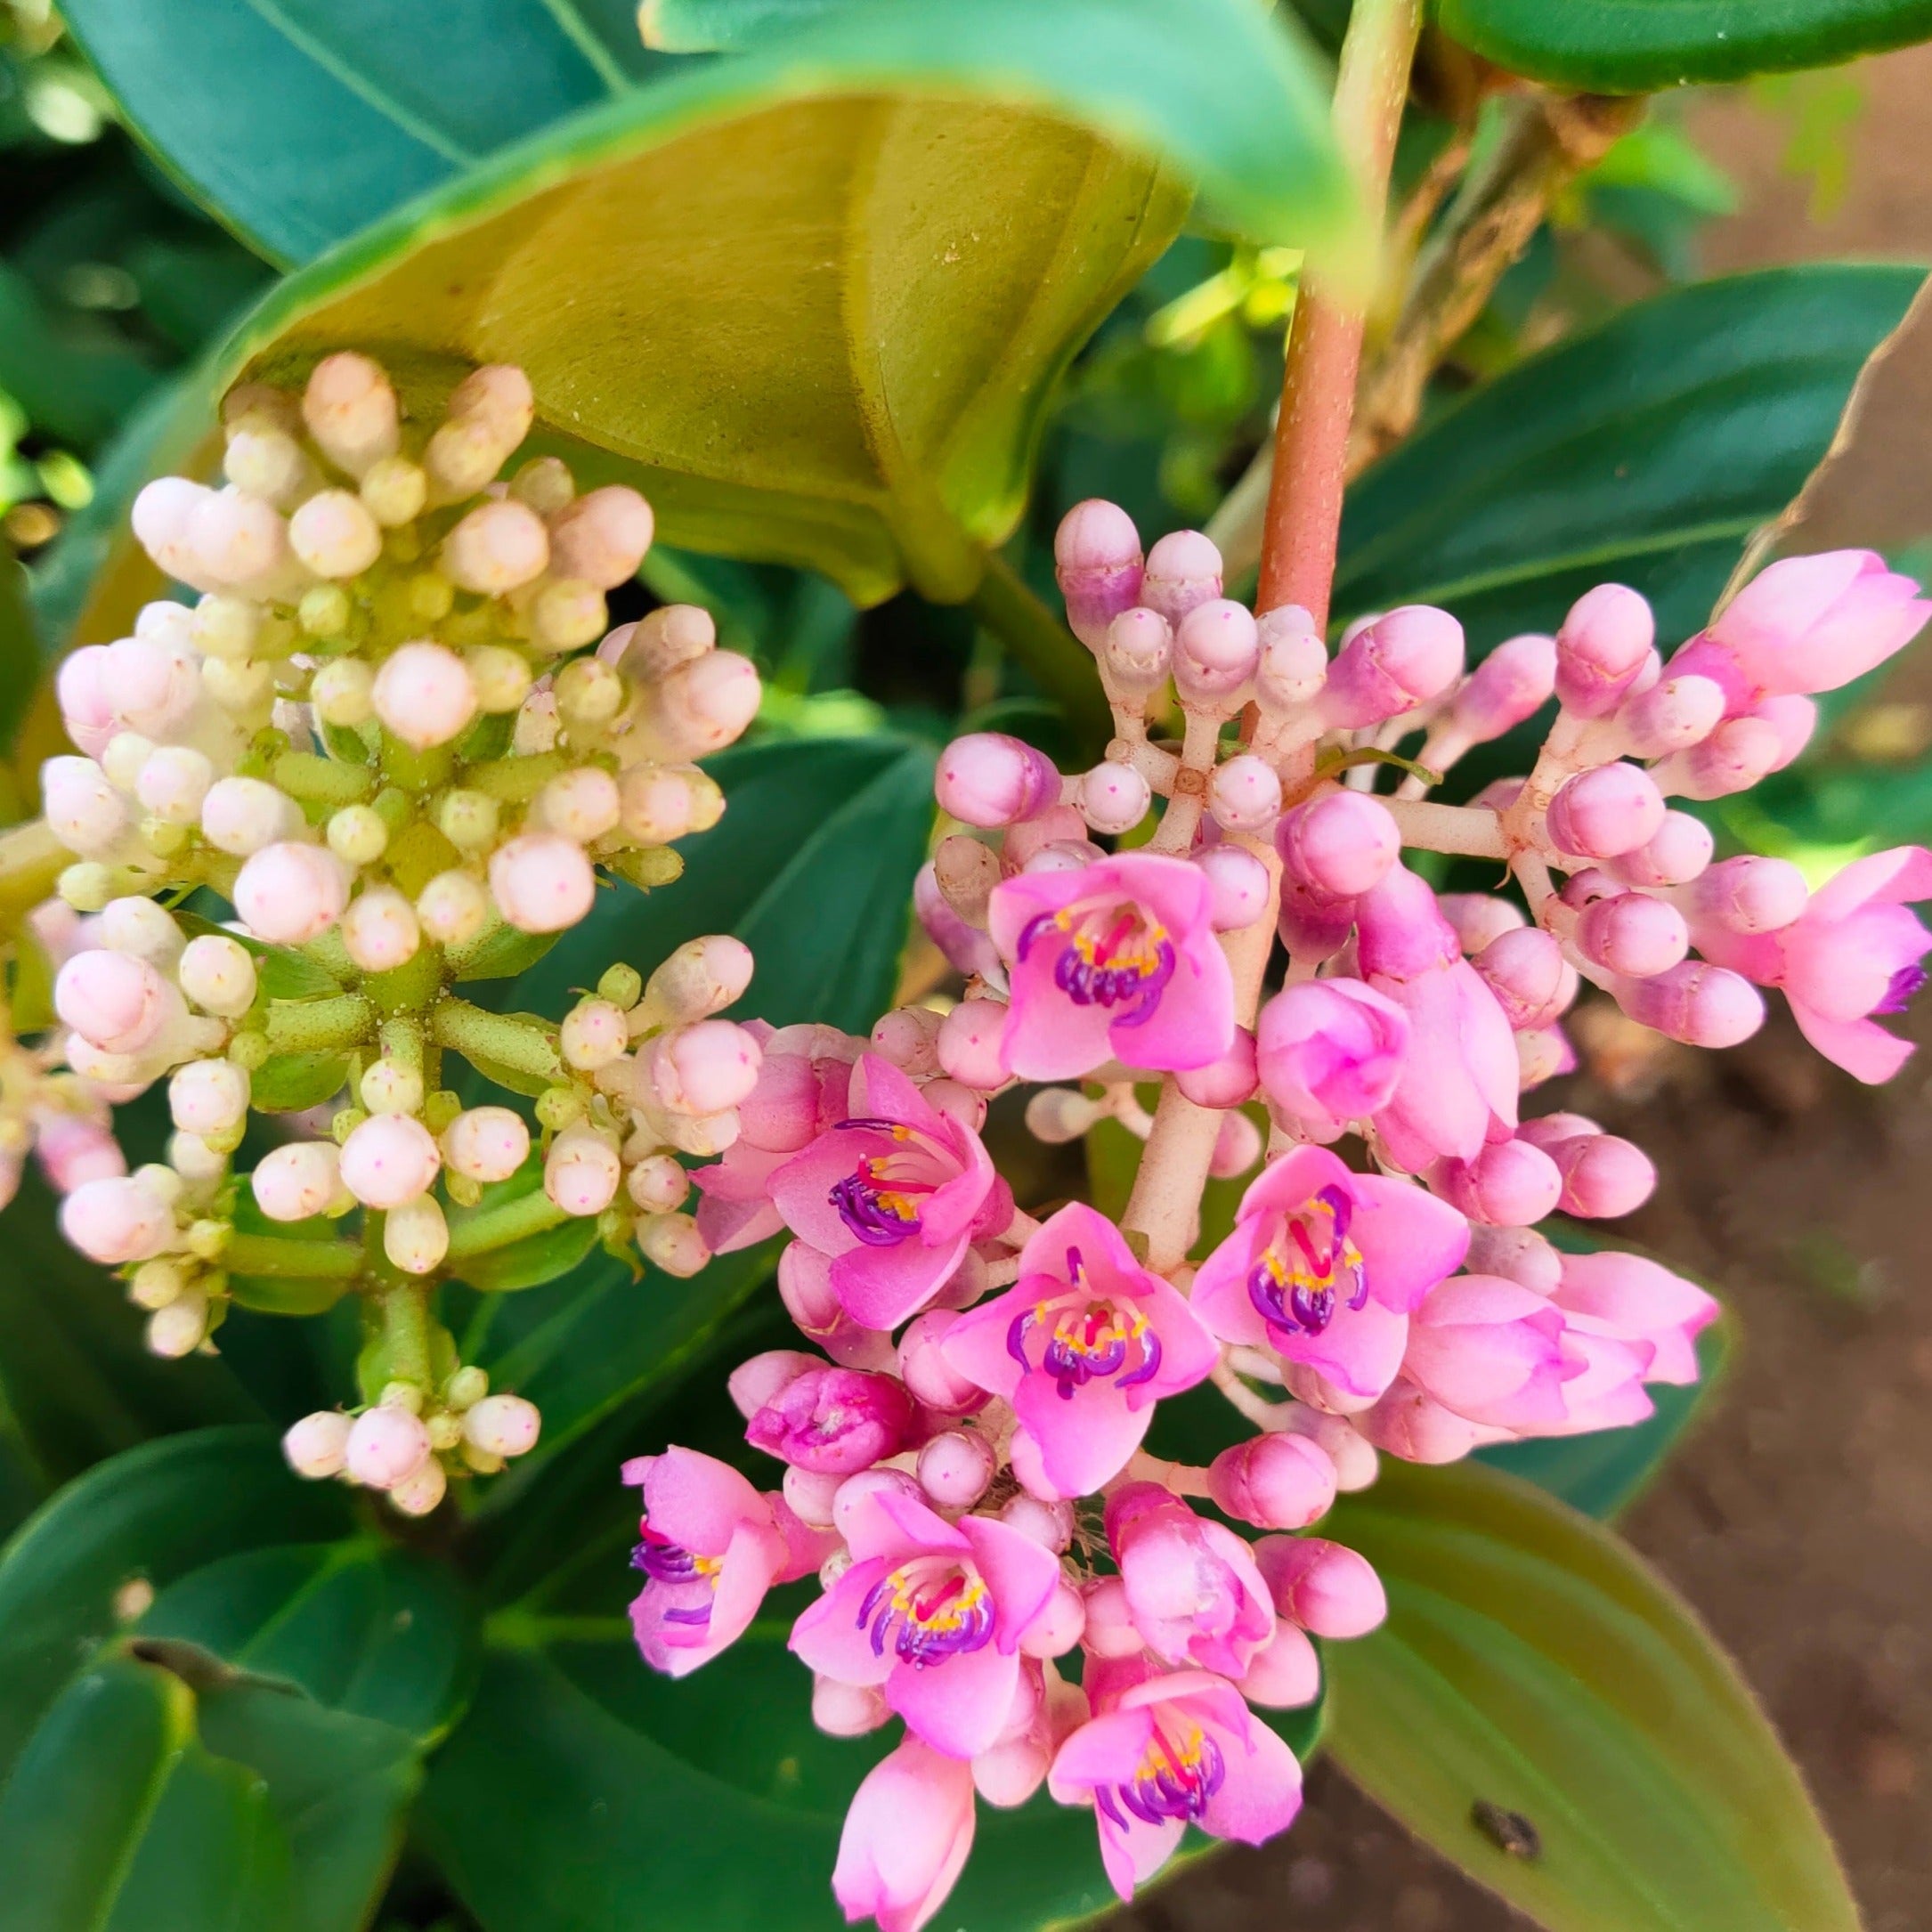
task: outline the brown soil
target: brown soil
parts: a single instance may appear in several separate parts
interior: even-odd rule
[[[1819,1062],[1782,1019],[1756,1043],[1723,1057],[1674,1056],[1641,1068],[1599,1056],[1624,1092],[1588,1076],[1568,1101],[1645,1144],[1665,1177],[1657,1198],[1628,1224],[1630,1237],[1680,1261],[1719,1288],[1737,1313],[1742,1344],[1702,1426],[1623,1526],[1632,1540],[1688,1598],[1741,1664],[1801,1767],[1841,1853],[1871,1932],[1922,1932],[1932,1916],[1932,1248],[1925,1235],[1932,1161],[1932,1059],[1913,1064],[1891,1088],[1871,1093]],[[1330,1766],[1315,1772],[1305,1814],[1287,1839],[1260,1851],[1233,1850],[1121,1917],[1121,1931],[1519,1932],[1528,1925],[1380,1814]],[[1867,110],[1852,134],[1849,191],[1828,215],[1807,215],[1806,187],[1780,171],[1789,130],[1738,96],[1715,96],[1693,107],[1691,125],[1743,187],[1744,210],[1709,233],[1705,261],[1713,272],[1779,260],[1874,255],[1932,260],[1932,201],[1924,143],[1932,47],[1861,64]],[[1799,548],[1836,541],[1894,542],[1932,528],[1932,459],[1926,447],[1932,340],[1920,339],[1888,379],[1897,384]],[[1912,684],[1932,691],[1932,667],[1920,665]],[[1932,1011],[1920,1011],[1917,1032],[1932,1043]]]

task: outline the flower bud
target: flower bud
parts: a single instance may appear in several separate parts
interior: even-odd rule
[[[1112,621],[1140,602],[1144,561],[1137,531],[1127,513],[1110,502],[1092,498],[1074,506],[1060,521],[1054,540],[1056,575],[1065,603],[1069,628],[1091,649],[1100,653]]]
[[[1028,873],[1081,871],[1103,860],[1106,855],[1102,848],[1088,840],[1055,840],[1043,843],[1032,849],[1020,869]]]
[[[909,1393],[924,1407],[945,1416],[962,1416],[976,1412],[986,1404],[987,1392],[956,1373],[943,1352],[943,1340],[959,1318],[955,1311],[934,1309],[914,1317],[903,1332],[897,1345],[897,1369]]]
[[[1692,674],[1666,679],[1626,701],[1620,714],[1628,751],[1639,758],[1654,759],[1687,749],[1703,741],[1723,720],[1726,700],[1722,687],[1710,679]]]
[[[397,528],[410,523],[421,513],[427,500],[429,480],[425,469],[400,456],[391,455],[378,459],[361,475],[358,495],[377,524],[386,528]]]
[[[56,1014],[69,1027],[106,1052],[137,1055],[158,1039],[182,1004],[175,988],[147,962],[120,952],[95,949],[77,953],[61,967],[53,989]]]
[[[483,1184],[507,1180],[520,1169],[530,1152],[530,1132],[522,1118],[508,1108],[487,1106],[465,1110],[445,1129],[442,1141],[442,1155],[452,1172]]]
[[[1271,824],[1280,813],[1283,793],[1279,775],[1262,757],[1242,752],[1220,766],[1212,775],[1207,792],[1207,809],[1216,823],[1228,832],[1260,832]]]
[[[1490,743],[1529,718],[1554,693],[1556,673],[1555,640],[1545,636],[1526,633],[1498,645],[1471,670],[1450,703],[1448,715],[1451,727],[1467,744]]]
[[[1546,1150],[1556,1165],[1563,1183],[1559,1205],[1563,1212],[1584,1218],[1615,1218],[1633,1212],[1648,1199],[1657,1185],[1656,1169],[1647,1156],[1633,1143],[1616,1135],[1592,1132],[1546,1145]]]
[[[506,646],[475,645],[465,651],[463,659],[474,686],[479,709],[486,714],[499,715],[516,712],[531,694],[532,680],[529,666],[521,653]]]
[[[1409,1035],[1408,1015],[1392,1001],[1358,980],[1339,978],[1295,982],[1263,1006],[1256,1026],[1257,1076],[1271,1105],[1303,1126],[1329,1137],[1352,1121],[1367,1118],[1387,1104],[1400,1078]]]
[[[1172,666],[1173,632],[1166,620],[1152,610],[1137,607],[1121,612],[1109,623],[1099,649],[1100,662],[1116,690],[1128,696],[1151,694],[1165,682]]]
[[[322,723],[350,729],[363,723],[373,715],[373,694],[376,674],[374,668],[361,658],[340,657],[329,660],[317,670],[311,683],[310,700]]]
[[[536,813],[549,829],[580,844],[588,844],[616,828],[621,819],[621,798],[617,780],[599,767],[581,767],[561,775],[546,786],[536,801]]]
[[[64,756],[45,760],[41,769],[44,804],[49,828],[61,844],[85,856],[110,854],[131,829],[131,819],[125,802],[93,759]]]
[[[1024,1118],[1027,1132],[1046,1145],[1065,1145],[1084,1135],[1108,1111],[1102,1103],[1089,1100],[1076,1088],[1042,1087],[1027,1102]]]
[[[1158,539],[1147,556],[1139,600],[1176,627],[1195,609],[1222,596],[1223,564],[1220,551],[1211,540],[1197,531],[1173,532]]]
[[[549,524],[550,565],[556,576],[581,580],[603,590],[613,589],[634,578],[653,540],[654,525],[651,506],[637,491],[624,486],[608,486],[589,491],[555,514]]]
[[[405,1274],[421,1276],[434,1270],[446,1257],[450,1243],[449,1230],[441,1205],[434,1197],[425,1192],[386,1214],[383,1227],[384,1250],[388,1260]]]
[[[426,1516],[436,1508],[447,1492],[448,1478],[442,1464],[432,1456],[404,1478],[393,1484],[388,1490],[388,1501],[399,1514],[412,1517]]]
[[[665,1274],[679,1279],[693,1278],[710,1263],[714,1255],[693,1216],[685,1213],[665,1212],[639,1215],[635,1226],[635,1236],[645,1260]]]
[[[731,651],[714,650],[668,674],[647,691],[639,735],[649,752],[670,762],[688,762],[723,749],[739,737],[757,714],[762,694],[758,671],[749,660]]]
[[[584,1122],[560,1132],[552,1143],[545,1161],[544,1183],[546,1195],[562,1212],[579,1217],[598,1214],[614,1199],[622,1177],[620,1156],[600,1132]]]
[[[150,1315],[144,1334],[149,1351],[160,1358],[175,1360],[183,1358],[199,1347],[207,1336],[209,1313],[207,1295],[198,1289],[190,1289],[172,1303]]]
[[[1658,889],[1687,883],[1699,878],[1709,865],[1716,845],[1710,827],[1687,813],[1668,809],[1657,832],[1645,844],[1612,860],[1608,870],[1622,882],[1636,887]]]
[[[1663,799],[1651,777],[1632,764],[1616,762],[1578,774],[1564,783],[1551,802],[1547,816],[1548,835],[1562,853],[1595,858],[1611,858],[1635,850],[1648,842],[1661,827],[1665,813]]]
[[[1009,1011],[1003,1003],[986,999],[971,999],[962,1002],[944,1018],[935,1043],[939,1064],[950,1078],[977,1091],[990,1092],[1006,1085],[1009,1076],[1002,1058],[1002,1038]]]
[[[916,1078],[938,1070],[938,1041],[945,1016],[926,1007],[911,1006],[894,1009],[882,1016],[871,1033],[870,1044],[881,1057]]]
[[[1648,978],[1674,967],[1687,956],[1690,933],[1682,914],[1668,903],[1635,891],[1599,898],[1584,909],[1576,923],[1576,944],[1586,958],[1611,971],[1636,978]]]
[[[380,1210],[394,1210],[423,1195],[435,1179],[442,1159],[436,1142],[421,1122],[407,1116],[378,1115],[364,1121],[350,1133],[341,1149],[340,1176],[343,1184],[363,1205]]]
[[[1171,665],[1176,688],[1184,706],[1230,710],[1252,686],[1259,663],[1260,645],[1254,617],[1244,605],[1217,597],[1197,605],[1177,621]]]
[[[389,838],[388,826],[378,813],[367,805],[350,805],[332,813],[324,832],[330,850],[346,865],[356,870],[374,865],[386,852]]]
[[[310,1219],[329,1208],[341,1192],[340,1152],[331,1141],[293,1142],[273,1149],[256,1165],[249,1179],[256,1203],[266,1217],[281,1223]]]
[[[90,1118],[62,1113],[45,1113],[38,1116],[35,1153],[50,1186],[64,1195],[93,1180],[122,1177],[128,1173],[126,1158],[108,1124]],[[19,1152],[15,1150],[11,1163],[17,1180]]]
[[[1806,907],[1808,893],[1803,873],[1790,861],[1746,854],[1709,867],[1689,889],[1689,901],[1697,916],[1734,932],[1751,934],[1779,930],[1795,921]]]
[[[1782,762],[1783,744],[1779,730],[1770,722],[1758,717],[1741,717],[1725,721],[1700,743],[1659,765],[1656,780],[1674,794],[1705,800],[1729,796],[1751,789]]]
[[[67,1196],[61,1206],[60,1225],[67,1240],[93,1261],[108,1267],[151,1259],[169,1246],[176,1229],[171,1205],[139,1175],[129,1177],[110,1176],[85,1181]]]
[[[510,1459],[530,1452],[540,1438],[541,1417],[535,1405],[514,1394],[501,1393],[483,1397],[470,1408],[464,1417],[464,1439],[486,1453]]]
[[[200,814],[203,833],[216,848],[235,856],[247,857],[298,832],[303,821],[295,802],[277,788],[259,779],[235,776],[220,779],[206,792]]]
[[[199,821],[206,799],[215,781],[213,762],[200,751],[186,746],[163,746],[151,752],[142,764],[135,785],[135,794],[144,811],[169,824],[191,825]]]
[[[560,1049],[566,1064],[580,1070],[593,1071],[621,1058],[629,1047],[629,1029],[624,1011],[608,1001],[592,999],[580,1002],[563,1020],[560,1035]]]
[[[708,1017],[734,1003],[746,990],[755,965],[751,950],[733,936],[713,934],[686,942],[656,968],[646,985],[644,997],[650,1007],[674,1022],[686,1022]]]
[[[1815,731],[1819,719],[1819,709],[1814,700],[1798,694],[1773,694],[1761,702],[1752,715],[1773,728],[1778,737],[1778,751],[1770,769],[1774,772],[1785,768],[1805,751]]]
[[[995,1455],[986,1438],[973,1430],[946,1431],[931,1438],[919,1452],[916,1469],[917,1480],[935,1506],[942,1509],[962,1510],[970,1508],[986,1494],[995,1470]]]
[[[1283,716],[1313,701],[1325,687],[1329,662],[1326,645],[1309,612],[1298,605],[1284,605],[1261,614],[1256,622],[1260,653],[1256,673],[1255,695],[1263,711]]]
[[[1555,1209],[1562,1189],[1562,1177],[1550,1156],[1523,1140],[1514,1139],[1489,1145],[1472,1161],[1443,1160],[1431,1174],[1435,1191],[1472,1221],[1490,1225],[1530,1227]]]
[[[237,912],[253,934],[273,944],[296,946],[319,936],[340,918],[347,901],[349,876],[339,860],[323,847],[281,841],[264,848],[248,858],[236,879],[232,897]]]
[[[1372,1566],[1360,1554],[1339,1544],[1312,1538],[1270,1537],[1254,1545],[1254,1558],[1283,1617],[1316,1636],[1339,1640],[1365,1636],[1387,1618],[1387,1596]]]
[[[849,1474],[866,1470],[900,1449],[912,1419],[911,1405],[904,1387],[892,1376],[816,1365],[791,1377],[750,1416],[745,1433],[750,1444],[786,1462],[816,1473]]]
[[[356,1481],[371,1489],[390,1490],[413,1474],[432,1454],[427,1429],[420,1418],[400,1407],[378,1406],[367,1410],[353,1423],[345,1443],[345,1462],[347,1473]]]
[[[1232,1179],[1248,1172],[1261,1160],[1264,1146],[1260,1129],[1244,1112],[1226,1112],[1220,1124],[1209,1161],[1209,1174],[1215,1179]]]
[[[302,399],[302,417],[319,448],[337,468],[359,478],[376,462],[394,453],[399,442],[399,410],[396,396],[381,368],[370,359],[349,351],[325,357],[312,371]]]
[[[1646,665],[1654,640],[1655,625],[1648,603],[1635,591],[1616,584],[1603,584],[1587,592],[1571,606],[1558,634],[1555,690],[1562,705],[1576,716],[1591,718],[1605,716],[1617,708]]]
[[[1083,775],[1076,786],[1076,803],[1087,825],[1099,833],[1119,835],[1139,825],[1150,807],[1152,793],[1149,782],[1133,766],[1105,759]]]
[[[1059,802],[1062,777],[1050,758],[1015,737],[995,733],[978,733],[954,739],[942,752],[935,775],[935,795],[942,810],[967,824],[990,830],[1031,817]]]
[[[218,586],[246,587],[273,580],[291,565],[288,525],[270,504],[231,489],[204,492],[190,515],[185,537],[190,561],[199,589]]]
[[[882,1691],[871,1685],[847,1684],[819,1675],[815,1677],[810,1713],[815,1728],[833,1738],[848,1739],[865,1735],[889,1723],[891,1715]]]
[[[1465,647],[1462,626],[1445,612],[1425,605],[1407,605],[1386,613],[1353,632],[1329,667],[1322,699],[1322,715],[1327,722],[1351,729],[1366,727],[1401,714],[1441,694],[1462,672]]]
[[[1271,882],[1267,866],[1251,852],[1238,845],[1224,843],[1207,847],[1197,854],[1194,861],[1209,880],[1211,891],[1210,921],[1215,931],[1242,930],[1267,912]]]
[[[1022,1493],[1011,1497],[1000,1510],[1000,1520],[1043,1548],[1056,1554],[1063,1553],[1071,1544],[1075,1521],[1073,1505],[1062,1500],[1045,1500]]]
[[[392,970],[414,956],[420,946],[420,931],[416,913],[406,897],[392,887],[375,887],[365,889],[349,906],[342,920],[342,939],[351,960],[363,973],[378,973]]]
[[[425,1097],[423,1077],[418,1069],[386,1055],[366,1068],[356,1088],[363,1108],[372,1114],[394,1113],[414,1114],[422,1108]]]
[[[490,891],[505,922],[525,933],[558,932],[580,921],[589,913],[595,899],[595,874],[580,847],[556,833],[526,833],[506,843],[491,857],[489,866]]]
[[[382,528],[359,497],[346,491],[331,490],[313,496],[294,511],[288,524],[288,545],[304,566],[320,577],[339,580],[359,576],[375,563],[382,552]],[[235,581],[234,573],[225,570],[220,574]]]
[[[460,945],[478,936],[491,919],[491,900],[481,882],[464,872],[451,870],[431,879],[418,897],[416,910],[421,929],[431,941],[446,947]]]
[[[680,1209],[690,1194],[688,1172],[670,1154],[653,1155],[629,1168],[625,1182],[629,1199],[644,1214],[670,1214]]]
[[[1371,890],[1384,880],[1400,852],[1400,834],[1386,808],[1367,794],[1339,789],[1326,793],[1283,816],[1276,826],[1275,841],[1289,873],[1297,881],[1330,898],[1354,897]]]
[[[1257,1084],[1255,1036],[1248,1029],[1237,1026],[1230,1049],[1213,1063],[1176,1074],[1175,1080],[1184,1096],[1197,1106],[1222,1109],[1238,1107],[1254,1095]]]
[[[441,556],[442,569],[459,588],[483,596],[500,597],[541,576],[549,562],[549,536],[542,519],[528,506],[513,499],[487,501],[467,514],[444,540]]]
[[[1324,1449],[1335,1468],[1338,1490],[1352,1494],[1373,1485],[1379,1472],[1379,1456],[1346,1417],[1329,1415],[1298,1402],[1287,1408],[1286,1429],[1314,1441]]]
[[[202,499],[215,493],[187,478],[166,476],[151,481],[138,492],[130,508],[130,525],[138,542],[166,575],[187,582],[201,575],[188,540],[193,516]]]
[[[1140,1655],[1145,1644],[1132,1619],[1124,1587],[1118,1575],[1101,1577],[1088,1584],[1082,1592],[1085,1614],[1083,1642],[1090,1653],[1096,1658],[1124,1658]]]
[[[1758,1031],[1766,1011],[1761,994],[1749,981],[1732,970],[1697,961],[1688,961],[1654,978],[1620,982],[1612,989],[1621,1009],[1633,1019],[1685,1044],[1711,1048],[1734,1046]]]
[[[191,1061],[175,1072],[169,1083],[170,1115],[176,1127],[207,1140],[227,1134],[243,1123],[248,1108],[250,1084],[247,1071],[223,1059]]]
[[[402,645],[385,660],[374,680],[370,700],[375,714],[390,735],[416,750],[423,750],[452,742],[465,731],[478,714],[478,698],[471,675],[463,660],[439,644],[419,641]]]
[[[674,1114],[694,1116],[713,1115],[735,1107],[749,1098],[757,1082],[761,1056],[756,1037],[734,1021],[706,1019],[672,1029],[651,1042],[639,1059],[638,1088],[651,1101]]]
[[[1214,1503],[1228,1514],[1265,1530],[1303,1530],[1322,1517],[1334,1503],[1337,1490],[1335,1467],[1325,1451],[1311,1441],[1291,1433],[1261,1434],[1217,1456],[1208,1469],[1209,1491]]]
[[[1320,1660],[1311,1640],[1300,1628],[1284,1619],[1278,1619],[1274,1636],[1254,1656],[1237,1685],[1245,1700],[1261,1709],[1298,1709],[1313,1702],[1321,1691]]]
[[[1574,978],[1563,958],[1561,946],[1550,934],[1535,928],[1518,928],[1500,933],[1473,961],[1475,970],[1491,990],[1514,1030],[1535,1030],[1550,1025],[1564,1009],[1574,992]]]
[[[282,1437],[282,1447],[286,1460],[296,1474],[314,1481],[339,1474],[345,1466],[347,1444],[353,1425],[352,1418],[338,1411],[327,1410],[312,1413],[290,1427]]]

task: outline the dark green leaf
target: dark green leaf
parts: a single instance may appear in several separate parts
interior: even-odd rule
[[[526,934],[500,922],[466,956],[455,979],[459,983],[510,977],[523,973],[540,961],[556,941],[557,934]]]
[[[61,326],[46,312],[28,280],[9,264],[0,264],[0,386],[18,401],[37,429],[50,437],[87,451],[110,434],[158,379],[156,371],[142,362],[122,337],[102,327],[98,334]]]
[[[508,1241],[497,1242],[473,1253],[480,1230],[499,1222],[523,1201],[540,1208],[544,1166],[541,1155],[534,1151],[515,1176],[484,1187],[478,1207],[452,1209],[449,1217],[451,1234],[451,1275],[481,1292],[501,1293],[532,1288],[558,1278],[582,1262],[597,1242],[597,1217],[572,1217]]]
[[[10,751],[41,672],[41,653],[24,572],[7,545],[0,540],[0,751]]]
[[[252,1073],[249,1093],[251,1107],[264,1113],[301,1112],[322,1103],[343,1091],[348,1077],[349,1058],[340,1051],[295,1051],[272,1056]]]
[[[1688,1610],[1619,1539],[1535,1487],[1473,1464],[1425,1469],[1386,1459],[1375,1489],[1341,1500],[1324,1529],[1372,1561],[1389,1591],[1390,1620],[1370,1637],[1327,1648],[1334,1702],[1327,1742],[1347,1774],[1400,1821],[1551,1932],[1853,1932],[1858,1920],[1829,1841],[1787,1757],[1736,1672]],[[1542,1847],[1534,1860],[1506,1854],[1473,1822],[1476,1805],[1496,1806],[1530,1820]]]
[[[1572,88],[1610,93],[1644,92],[1693,83],[1739,80],[1755,73],[1831,65],[1864,54],[1932,37],[1932,4],[1927,0],[1439,0],[1438,20],[1447,32],[1487,59],[1513,71]]]
[[[187,936],[216,935],[233,939],[248,951],[256,967],[258,992],[269,999],[298,1002],[339,994],[344,986],[327,969],[304,954],[239,933],[191,911],[177,908],[174,917]]]
[[[1632,307],[1603,328],[1530,359],[1444,414],[1364,476],[1349,500],[1335,605],[1341,619],[1409,600],[1443,605],[1462,620],[1476,651],[1524,630],[1554,631],[1573,598],[1599,581],[1620,580],[1644,592],[1657,607],[1661,640],[1680,640],[1704,623],[1750,532],[1782,513],[1829,446],[1863,361],[1902,317],[1922,276],[1904,267],[1810,266],[1774,270],[1672,292]]]

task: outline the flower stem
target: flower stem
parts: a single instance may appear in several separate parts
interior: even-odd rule
[[[428,1391],[432,1378],[429,1300],[430,1291],[426,1282],[411,1279],[399,1282],[383,1295],[383,1326],[389,1377]]]
[[[540,1024],[521,1016],[493,1014],[459,999],[450,997],[439,1002],[430,1011],[431,1038],[435,1045],[456,1051],[487,1073],[494,1066],[548,1082],[562,1079],[565,1071],[554,1038]]]

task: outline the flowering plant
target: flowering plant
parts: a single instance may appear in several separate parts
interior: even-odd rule
[[[1462,118],[1506,88],[1541,131],[1486,187],[1452,142],[1404,215],[1457,265],[1372,248],[1422,25],[1414,0],[1359,0],[1328,109],[1302,39],[1250,6],[804,6],[780,29],[689,0],[653,0],[646,38],[737,52],[582,109],[406,207],[337,210],[349,239],[271,293],[155,435],[118,551],[50,685],[63,743],[37,763],[43,816],[0,838],[13,1023],[0,1043],[0,1162],[22,1217],[45,1176],[65,1239],[139,1310],[145,1345],[207,1400],[210,1424],[108,1458],[52,1498],[0,1555],[0,1853],[37,1842],[45,1793],[149,1771],[156,1798],[113,1860],[39,1852],[34,1922],[367,1923],[418,1786],[417,1859],[487,1928],[618,1927],[664,1895],[725,1922],[861,1920],[1032,1926],[1128,1898],[1208,1839],[1262,1844],[1292,1825],[1335,1680],[1335,1750],[1393,1810],[1555,1928],[1590,1924],[1640,1867],[1660,1924],[1848,1923],[1831,1851],[1768,1729],[1694,1623],[1628,1551],[1532,1478],[1560,1440],[1625,1495],[1666,1446],[1714,1355],[1719,1303],[1686,1275],[1606,1234],[1658,1184],[1644,1149],[1563,1103],[1579,1001],[1688,1049],[1735,1047],[1782,1002],[1826,1061],[1876,1084],[1912,1051],[1887,1025],[1923,984],[1932,852],[1890,845],[1816,880],[1786,858],[1718,848],[1718,811],[1802,758],[1829,695],[1895,658],[1932,606],[1873,551],[1753,556],[1733,586],[1584,580],[1561,555],[1513,560],[1534,611],[1507,622],[1389,518],[1377,543],[1342,529],[1344,481],[1413,430],[1427,377],[1570,176],[1602,158],[1641,110],[1564,92],[1608,58],[1471,3],[1442,25],[1482,59]],[[1179,229],[1189,177],[1259,244],[1299,247],[1282,410],[1209,532],[1144,532],[1122,504],[1067,491],[1049,524],[1057,613],[1004,557],[1051,376]],[[834,735],[704,572],[714,550],[975,611],[1036,697],[935,733]],[[1358,506],[1415,491],[1416,466],[1508,443],[1514,400],[1577,383],[1578,345],[1532,357],[1365,475]],[[798,327],[746,333],[733,304],[745,259],[797,278]],[[287,255],[328,206],[258,186],[235,219]],[[96,0],[77,24],[116,88],[175,126]],[[1910,291],[1886,276],[1851,285],[1870,316],[1830,414]],[[1627,1822],[1663,1795],[1690,1821],[1652,1872]],[[828,238],[813,189],[864,179],[865,220]],[[1613,1819],[1594,1877],[1553,1818]],[[492,60],[564,59],[543,30],[507,28]],[[1399,312],[1364,361],[1379,273]],[[165,1099],[157,1158],[124,1151]]]

